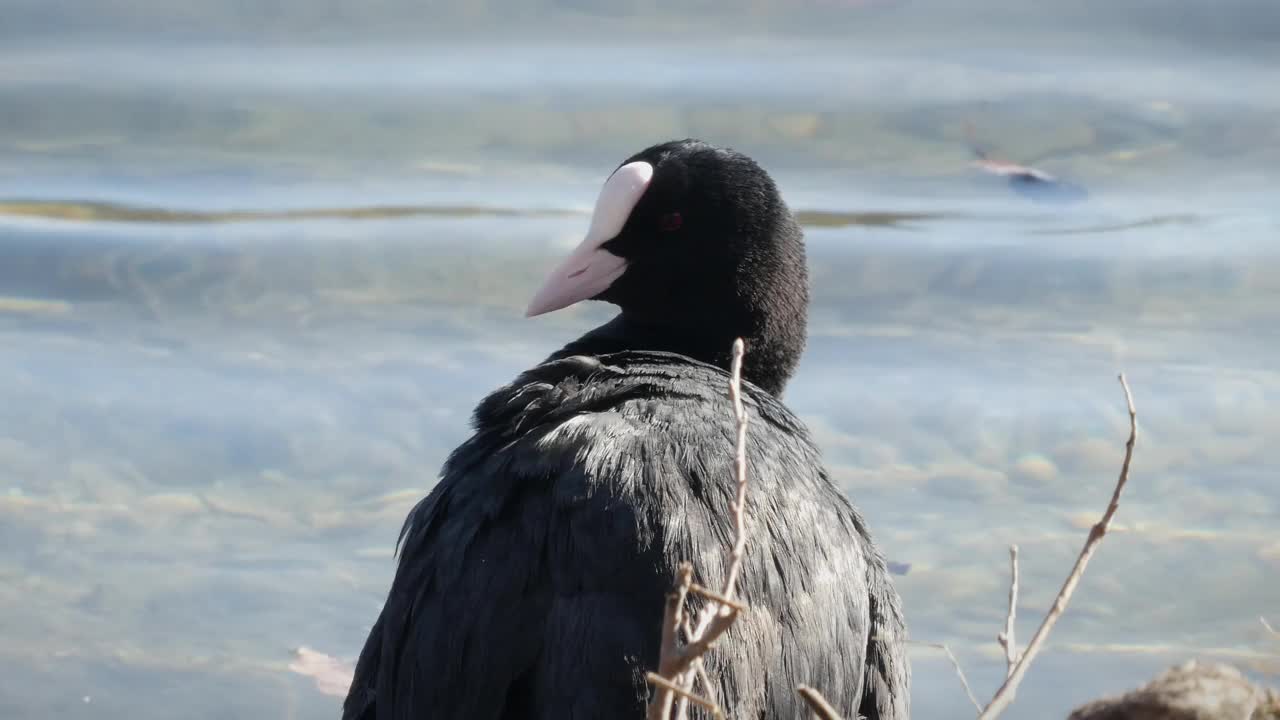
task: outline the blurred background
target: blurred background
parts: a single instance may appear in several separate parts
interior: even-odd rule
[[[1113,487],[1127,429],[1117,372],[1128,373],[1144,430],[1119,518],[1008,717],[1057,718],[1082,701],[1133,686],[1169,664],[1193,656],[1231,661],[1259,677],[1275,672],[1280,643],[1265,637],[1257,616],[1280,620],[1280,410],[1280,202],[1280,4],[1272,0],[1077,0],[1073,2],[894,0],[336,2],[332,0],[0,0],[0,718],[333,718],[340,702],[285,668],[298,645],[352,660],[386,596],[399,524],[467,430],[470,408],[489,391],[612,313],[591,305],[525,321],[521,311],[545,271],[580,238],[599,185],[622,159],[656,141],[691,136],[743,150],[767,166],[806,225],[815,292],[809,351],[785,399],[817,433],[828,463],[895,564],[914,639],[951,644],[984,700],[1005,674],[995,637],[1004,619],[1010,542],[1023,550],[1019,639],[1028,640]],[[917,717],[972,717],[962,690],[941,654],[913,647]],[[992,157],[1036,167],[1088,192],[1034,194],[972,164],[975,144]]]

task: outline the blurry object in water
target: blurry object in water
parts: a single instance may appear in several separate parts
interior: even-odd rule
[[[323,694],[341,698],[345,698],[349,689],[354,672],[352,665],[302,645],[294,651],[294,660],[287,665],[290,671],[312,678],[318,690]]]
[[[891,560],[887,562],[887,567],[890,573],[895,575],[904,576],[908,574],[911,568],[911,563],[893,561]]]
[[[1010,186],[1018,193],[1035,201],[1064,203],[1084,201],[1088,196],[1088,192],[1081,186],[1058,178],[1041,170],[998,159],[987,150],[979,146],[974,138],[973,129],[971,125],[966,128],[967,141],[971,150],[977,158],[972,165],[985,172],[1007,178]]]

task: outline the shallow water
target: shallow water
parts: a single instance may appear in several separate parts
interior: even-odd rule
[[[610,314],[592,306],[525,321],[519,311],[545,271],[580,235],[600,180],[626,155],[653,141],[690,134],[744,149],[768,165],[807,227],[815,292],[810,348],[785,400],[815,429],[835,477],[864,511],[888,556],[911,567],[898,581],[915,640],[950,643],[983,697],[998,685],[1009,542],[1021,545],[1020,639],[1028,639],[1113,486],[1126,429],[1117,371],[1133,384],[1143,432],[1115,534],[1106,539],[1041,664],[1032,670],[1009,717],[1047,718],[1193,654],[1274,670],[1280,647],[1264,638],[1257,615],[1280,615],[1280,494],[1272,470],[1279,458],[1280,210],[1273,200],[1280,154],[1280,54],[1271,5],[1243,1],[1144,15],[1147,5],[1019,10],[990,0],[961,13],[940,2],[759,6],[733,21],[663,14],[600,17],[559,9],[524,33],[480,12],[456,36],[424,42],[388,33],[400,5],[383,2],[370,29],[291,36],[287,2],[262,40],[250,14],[212,8],[204,35],[155,7],[156,32],[139,41],[145,4],[112,4],[77,22],[9,0],[28,32],[0,47],[0,366],[0,717],[333,718],[338,703],[285,670],[291,648],[305,644],[344,658],[356,655],[390,582],[394,536],[487,391]],[[985,147],[1085,186],[1084,203],[1037,203],[968,165],[967,123]],[[967,717],[964,694],[940,654],[913,647],[917,717]]]

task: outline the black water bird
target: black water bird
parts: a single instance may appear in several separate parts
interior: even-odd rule
[[[733,338],[746,338],[744,400],[752,419],[748,439],[748,543],[738,588],[748,610],[707,658],[717,697],[731,719],[806,717],[794,687],[811,684],[849,716],[896,720],[908,717],[909,673],[899,596],[859,514],[829,479],[807,430],[778,399],[801,355],[806,339],[808,281],[802,233],[767,173],[741,153],[686,140],[655,145],[629,158],[605,181],[585,239],[553,273],[528,307],[530,317],[594,298],[616,304],[622,312],[482,400],[473,416],[474,434],[448,457],[438,484],[411,512],[401,532],[397,573],[382,611],[367,638],[344,709],[346,720],[573,718],[642,718],[649,693],[643,674],[657,665],[664,599],[680,561],[693,561],[700,582],[718,587],[726,571],[723,549],[732,540],[734,418],[725,390]]]

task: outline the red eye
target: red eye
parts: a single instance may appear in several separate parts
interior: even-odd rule
[[[674,212],[663,215],[659,220],[659,228],[664,232],[671,232],[679,229],[682,225],[683,220],[681,214],[677,212]]]

